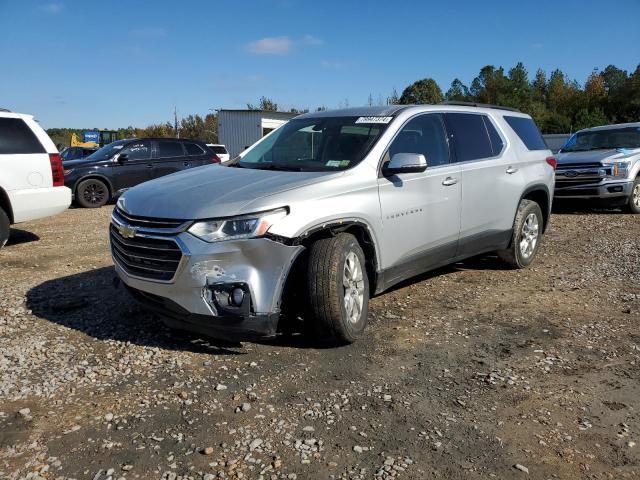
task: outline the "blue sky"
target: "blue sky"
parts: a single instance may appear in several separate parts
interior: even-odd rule
[[[206,113],[212,108],[238,108],[257,101],[264,94],[285,108],[311,108],[366,104],[368,96],[386,98],[394,87],[400,92],[416,79],[433,76],[445,92],[456,76],[468,85],[486,63],[508,68],[523,60],[531,76],[539,66],[548,72],[558,67],[582,84],[593,68],[613,64],[632,71],[640,61],[640,0],[618,0],[606,3],[586,1],[486,2],[460,0],[456,2],[346,0],[144,1],[0,0],[0,106],[35,115],[45,127],[86,127],[115,128],[170,120],[175,104],[179,114]]]

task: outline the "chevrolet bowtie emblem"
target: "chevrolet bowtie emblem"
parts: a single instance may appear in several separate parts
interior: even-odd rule
[[[124,238],[133,238],[136,236],[138,228],[132,227],[126,225],[122,225],[118,227],[118,231],[120,235]]]

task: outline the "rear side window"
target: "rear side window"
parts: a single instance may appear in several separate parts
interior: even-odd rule
[[[186,149],[187,153],[187,155],[202,155],[206,153],[204,149],[198,145],[194,143],[189,142],[185,142],[184,145]]]
[[[453,141],[457,162],[464,162],[484,158],[493,157],[494,153],[487,129],[485,125],[484,116],[476,114],[456,113],[447,113],[445,116],[447,128]]]
[[[493,156],[496,156],[500,154],[504,147],[504,142],[498,133],[492,122],[487,118],[489,117],[483,116],[483,118],[490,140],[493,153]]]
[[[213,147],[208,147],[216,154],[226,154],[228,153],[225,147],[221,146],[211,146]]]
[[[509,116],[504,116],[505,120],[523,142],[528,150],[547,150],[548,148],[534,121],[530,118]]]
[[[35,135],[26,123],[21,118],[0,118],[0,154],[29,154],[46,153],[45,149],[40,143]]]
[[[158,157],[162,158],[165,157],[172,157],[183,156],[184,154],[181,143],[177,141],[158,141]]]

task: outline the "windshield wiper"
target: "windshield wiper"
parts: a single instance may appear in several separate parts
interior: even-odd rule
[[[281,171],[302,171],[302,167],[289,166],[285,165],[269,164],[259,164],[260,166],[251,167],[247,167],[243,166],[242,168],[246,168],[262,170]]]

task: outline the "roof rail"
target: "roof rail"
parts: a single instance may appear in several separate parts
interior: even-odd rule
[[[1,108],[0,106],[0,111],[3,112],[11,112],[11,110],[5,108]]]
[[[490,104],[486,104],[473,102],[455,101],[444,101],[439,103],[442,105],[460,106],[473,107],[488,108],[495,109],[504,110],[516,112],[521,112],[519,109],[510,107],[496,105]]]

